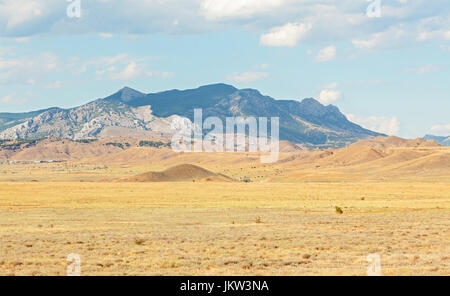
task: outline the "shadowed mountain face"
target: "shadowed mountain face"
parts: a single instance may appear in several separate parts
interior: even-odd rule
[[[324,106],[312,98],[301,101],[287,100],[276,100],[270,97],[262,95],[259,91],[252,89],[245,89],[239,90],[232,86],[224,84],[215,84],[189,90],[173,90],[157,93],[145,94],[127,87],[104,99],[100,99],[79,107],[68,109],[55,108],[34,112],[20,114],[0,113],[0,139],[8,139],[25,138],[29,139],[46,137],[50,136],[63,138],[78,139],[100,137],[104,134],[110,135],[119,130],[123,133],[125,129],[128,135],[132,135],[134,131],[158,132],[162,135],[170,133],[170,120],[175,116],[184,116],[193,120],[194,109],[199,108],[203,109],[203,118],[214,116],[221,118],[225,123],[225,118],[235,116],[280,117],[280,139],[302,144],[313,147],[342,147],[359,140],[379,136],[380,134],[365,129],[351,122],[334,105]]]

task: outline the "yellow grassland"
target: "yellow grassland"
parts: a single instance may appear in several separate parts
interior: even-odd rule
[[[386,275],[450,275],[450,182],[403,182],[372,181],[318,182],[306,181],[301,182],[259,183],[159,183],[67,182],[2,182],[0,192],[0,275],[65,275],[67,265],[66,256],[71,253],[80,253],[82,274],[87,275],[365,275],[368,264],[366,256],[375,252],[381,256],[382,273]],[[336,214],[335,205],[343,209],[343,214]]]

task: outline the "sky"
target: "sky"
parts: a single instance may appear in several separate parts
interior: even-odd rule
[[[126,86],[148,93],[173,89],[188,89],[212,83],[228,83],[240,88],[253,88],[276,99],[292,99],[315,98],[325,105],[334,104],[351,120],[367,128],[388,134],[409,138],[421,137],[427,134],[450,136],[450,2],[444,0],[177,0],[0,0],[0,112],[23,112],[52,107],[74,107],[111,94]]]

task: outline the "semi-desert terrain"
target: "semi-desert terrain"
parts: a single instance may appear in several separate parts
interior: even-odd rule
[[[175,153],[163,145],[140,146],[140,140],[124,138],[80,142],[49,139],[29,143],[14,141],[1,143],[0,158],[0,275],[66,275],[67,255],[73,253],[81,255],[81,275],[366,275],[368,254],[379,254],[383,275],[450,275],[450,148],[442,146],[433,141],[411,140],[390,137],[358,142],[343,149],[307,150],[288,142],[282,142],[279,162],[263,165],[257,153]]]

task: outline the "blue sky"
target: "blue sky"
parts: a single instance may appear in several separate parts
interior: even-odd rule
[[[126,85],[144,92],[192,88],[207,84],[221,82],[232,84],[239,88],[254,88],[277,99],[298,99],[313,97],[325,104],[334,104],[352,120],[367,128],[408,138],[420,137],[427,133],[450,136],[450,6],[448,0],[383,0],[379,1],[353,0],[336,1],[328,0],[244,0],[239,1],[215,0],[80,0],[81,17],[68,17],[67,8],[78,0],[0,0],[0,112],[23,112],[52,106],[73,107],[113,93]],[[376,16],[366,14],[369,6],[374,7]]]

